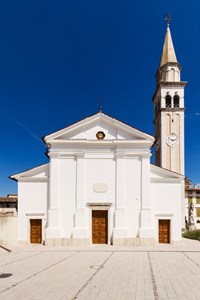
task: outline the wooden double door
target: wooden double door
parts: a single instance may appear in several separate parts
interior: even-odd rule
[[[106,210],[92,210],[92,243],[95,244],[107,244],[108,242],[108,211]]]
[[[30,242],[33,243],[41,243],[42,241],[42,220],[40,219],[30,219]]]
[[[159,220],[159,243],[170,243],[170,220]]]

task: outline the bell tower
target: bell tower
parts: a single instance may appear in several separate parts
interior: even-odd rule
[[[181,67],[177,60],[174,48],[169,25],[170,17],[167,18],[167,28],[160,64],[156,74],[157,85],[155,93],[153,97],[154,109],[154,132],[156,140],[155,145],[155,163],[156,165],[184,175],[185,172],[184,167],[184,89],[187,82],[181,81]]]

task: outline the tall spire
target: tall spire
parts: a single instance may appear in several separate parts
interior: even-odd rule
[[[184,89],[186,82],[181,80],[181,67],[177,60],[174,48],[170,31],[170,17],[166,17],[167,25],[166,34],[160,64],[156,74],[156,78],[157,82],[156,91],[153,97],[154,107],[154,127],[156,140],[155,155],[155,163],[159,166],[184,175]]]
[[[163,50],[160,63],[160,67],[168,63],[178,63],[177,60],[174,48],[172,39],[169,24],[170,19],[168,18],[170,17],[166,18],[167,23],[167,27],[165,39],[164,43]]]

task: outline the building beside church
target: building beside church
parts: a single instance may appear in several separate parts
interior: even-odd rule
[[[190,180],[187,179],[185,183],[185,214],[186,228],[189,229],[189,226],[192,224],[189,224],[190,211],[191,209],[193,210],[192,214],[193,220],[193,224],[194,228],[199,229],[200,229],[200,186],[198,185],[191,184]]]
[[[153,99],[155,110],[154,122],[155,126],[155,138],[105,114],[101,111],[74,124],[42,138],[47,146],[48,163],[30,170],[11,176],[11,178],[18,181],[18,242],[33,243],[43,243],[47,245],[79,245],[98,244],[133,245],[161,243],[174,243],[181,240],[181,229],[184,225],[184,90],[185,82],[180,82],[180,66],[177,62],[169,27],[167,29],[161,61],[157,74],[157,87]],[[156,149],[156,165],[150,164],[151,148],[155,143]]]
[[[11,194],[9,194],[5,197],[0,197],[0,216],[5,215],[17,215],[17,195]]]
[[[0,197],[0,243],[9,243],[16,242],[17,240],[17,223],[18,219],[17,214],[17,195],[9,194],[5,197]]]

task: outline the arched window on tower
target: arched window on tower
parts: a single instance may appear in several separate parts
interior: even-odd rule
[[[165,98],[166,102],[166,108],[171,108],[171,96],[167,94]]]
[[[171,80],[174,81],[175,81],[175,69],[173,68],[171,68]]]
[[[179,108],[179,96],[177,94],[173,96],[175,97],[173,98],[174,102],[174,108]]]

